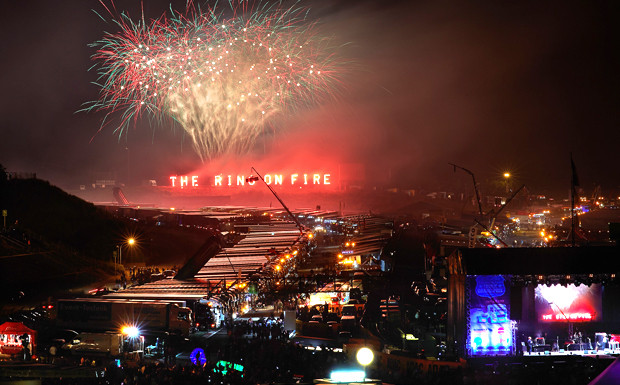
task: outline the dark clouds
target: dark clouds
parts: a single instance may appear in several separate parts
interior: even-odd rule
[[[369,175],[405,187],[443,188],[457,182],[448,161],[473,169],[481,180],[491,180],[508,167],[534,191],[564,192],[569,181],[569,154],[572,150],[584,188],[602,182],[604,191],[620,186],[620,169],[617,165],[618,96],[617,9],[611,2],[474,2],[348,1],[315,1],[310,14],[321,18],[324,30],[345,44],[342,54],[355,62],[339,101],[277,121],[275,134],[259,145],[251,157],[236,158],[234,164],[281,164],[282,160],[365,164]],[[2,2],[0,83],[2,87],[0,106],[0,162],[11,171],[33,171],[59,185],[84,183],[95,171],[115,171],[120,178],[151,179],[202,167],[180,129],[150,128],[146,118],[119,141],[109,126],[97,134],[102,114],[75,113],[83,102],[96,99],[95,74],[86,70],[92,65],[88,44],[100,38],[105,30],[115,29],[98,18],[91,9],[103,10],[97,1],[54,1]],[[158,16],[168,8],[168,1],[145,1],[146,18]],[[126,7],[135,18],[141,14],[139,1],[116,1],[117,8]],[[227,167],[224,159],[216,167]]]

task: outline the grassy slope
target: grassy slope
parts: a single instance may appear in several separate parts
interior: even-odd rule
[[[110,261],[122,224],[106,213],[89,203],[68,194],[47,182],[36,179],[12,179],[0,185],[0,207],[8,211],[6,234],[0,239],[0,300],[5,302],[18,291],[24,291],[28,297],[45,297],[55,291],[96,281],[107,277],[112,268]]]

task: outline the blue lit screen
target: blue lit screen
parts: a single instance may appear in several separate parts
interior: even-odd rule
[[[498,275],[491,276],[467,276],[468,281],[470,305],[469,322],[469,339],[467,343],[470,354],[475,356],[486,355],[506,355],[512,352],[513,344],[513,336],[512,323],[509,317],[510,311],[510,277]]]

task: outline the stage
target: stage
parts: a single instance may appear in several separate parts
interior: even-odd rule
[[[551,351],[547,350],[528,353],[529,352],[523,352],[523,356],[526,357],[554,356],[556,357],[561,356],[578,356],[597,357],[601,358],[602,357],[616,357],[620,356],[620,349],[587,350],[567,350],[561,349],[557,351]]]

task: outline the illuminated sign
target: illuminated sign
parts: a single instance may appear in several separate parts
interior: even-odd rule
[[[239,364],[227,361],[221,360],[219,360],[216,364],[214,370],[214,372],[220,372],[224,375],[226,375],[228,371],[228,370],[232,370],[240,372],[244,372],[244,366]]]
[[[593,314],[585,312],[587,313],[583,313],[553,314],[544,314],[540,317],[542,321],[567,321],[565,322],[572,321],[590,321],[594,318]]]
[[[282,186],[313,186],[323,185],[332,185],[331,174],[327,173],[293,173],[289,174],[266,174],[262,177],[267,185]],[[250,175],[227,174],[220,174],[212,177],[209,185],[215,187],[224,187],[243,186],[247,185],[251,186],[255,185],[257,180],[255,178],[249,179]],[[187,175],[179,176],[175,175],[169,177],[171,187],[198,187],[202,186],[198,175]]]
[[[203,366],[206,364],[206,355],[203,349],[201,348],[195,348],[190,354],[190,360],[194,365]]]
[[[322,305],[326,303],[330,303],[334,302],[334,300],[342,304],[347,303],[349,299],[349,292],[317,292],[315,293],[310,293],[308,304],[310,306],[318,305]]]
[[[483,297],[490,298],[502,296],[505,292],[504,278],[501,276],[477,276],[476,279],[475,292],[479,297]]]
[[[357,369],[350,369],[346,370],[335,370],[330,373],[330,380],[335,383],[350,383],[365,382],[365,371]]]
[[[189,187],[188,183],[191,179],[191,187],[198,187],[198,176],[193,175],[195,176],[170,176],[171,186],[172,187]]]
[[[513,348],[513,324],[509,317],[510,309],[510,297],[509,288],[510,277],[498,275],[492,276],[467,276],[470,296],[470,308],[468,324],[469,330],[468,347],[471,355],[475,356],[486,355],[505,355],[510,354]]]

